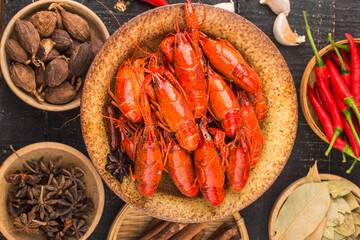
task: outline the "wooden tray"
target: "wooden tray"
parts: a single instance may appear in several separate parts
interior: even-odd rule
[[[139,211],[126,204],[119,212],[112,224],[108,234],[107,240],[137,240],[142,236],[145,229],[149,223],[153,218],[150,216],[146,215]],[[202,239],[207,239],[217,228],[225,222],[232,227],[237,226],[241,236],[241,240],[249,240],[248,233],[245,224],[244,220],[239,213],[234,213],[236,214],[214,221],[210,222],[205,229],[205,237]]]
[[[275,224],[280,210],[285,201],[288,197],[296,188],[300,186],[305,179],[305,177],[294,182],[290,185],[280,194],[273,207],[270,215],[269,224],[269,239],[272,240],[274,235],[275,237]],[[321,180],[326,181],[341,180],[345,180],[352,184],[355,188],[351,191],[356,197],[360,198],[360,188],[350,181],[342,177],[336,175],[330,174],[320,174],[320,176]]]

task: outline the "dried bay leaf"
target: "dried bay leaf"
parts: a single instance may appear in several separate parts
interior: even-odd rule
[[[289,196],[280,210],[275,226],[276,234],[273,239],[276,240],[298,240],[296,239],[303,240],[313,232],[324,218],[330,205],[330,200],[328,184],[327,182],[321,183],[307,183],[300,186],[293,191]]]
[[[324,217],[324,218],[318,226],[309,236],[304,239],[306,240],[321,240],[326,226],[326,217]]]
[[[353,218],[351,214],[349,213],[345,213],[345,219],[344,223],[334,228],[335,233],[342,234],[340,235],[346,236],[350,236],[355,233],[355,227]]]
[[[329,187],[329,191],[331,195],[333,198],[342,197],[350,193],[354,187],[354,186],[349,183],[349,182],[343,180],[339,180],[337,181],[328,181]]]
[[[305,178],[305,183],[320,183],[321,181],[321,180],[318,170],[317,166],[317,162],[316,160],[314,166],[310,168],[308,173],[306,177]]]
[[[338,210],[337,203],[335,199],[331,199],[330,206],[327,212],[326,218],[327,218],[326,226],[328,227],[329,226],[333,227],[341,224],[339,219],[339,215]]]
[[[354,232],[355,237],[358,237],[360,234],[360,228],[357,224],[355,227],[355,234]]]
[[[345,214],[346,213],[351,213],[351,210],[349,206],[345,200],[343,199],[345,198],[337,198],[336,201],[337,202],[338,212]]]
[[[350,192],[350,193],[344,196],[345,201],[346,201],[349,206],[351,210],[351,211],[359,207],[359,204],[354,195]]]
[[[354,224],[359,225],[360,225],[360,214],[358,213],[352,212],[353,220],[354,220]]]
[[[333,239],[334,237],[334,228],[330,226],[328,227],[326,227],[323,234],[323,238],[329,239]]]
[[[345,240],[346,238],[346,236],[344,236],[335,232],[334,234],[334,238],[332,239],[337,240]]]

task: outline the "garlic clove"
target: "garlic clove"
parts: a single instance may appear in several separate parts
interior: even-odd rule
[[[260,0],[260,4],[266,4],[273,12],[277,14],[284,13],[287,17],[290,12],[290,1],[288,0]]]
[[[285,13],[280,13],[276,19],[275,20],[273,28],[273,32],[275,37],[278,42],[284,45],[289,46],[296,46],[304,42],[305,42],[305,36],[299,36],[291,30],[286,16]]]
[[[232,0],[229,1],[231,2],[225,2],[213,5],[216,7],[220,8],[233,12],[235,12],[235,8],[234,3]]]

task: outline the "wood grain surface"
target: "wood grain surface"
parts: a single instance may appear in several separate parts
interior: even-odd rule
[[[341,163],[341,155],[339,151],[333,150],[330,156],[326,157],[324,153],[328,145],[314,134],[307,124],[299,106],[299,124],[296,142],[291,156],[281,175],[267,192],[255,202],[240,212],[245,221],[251,240],[259,240],[268,239],[268,222],[271,209],[278,195],[292,182],[306,175],[307,171],[313,165],[314,160],[318,160],[319,173],[330,173],[342,176],[347,178],[359,186],[360,163],[349,176],[345,171],[350,165],[350,158],[346,164]],[[55,141],[64,143],[74,147],[86,154],[86,150],[82,139],[79,119],[70,122],[60,130],[56,130],[66,121],[74,117],[79,113],[79,109],[58,113],[46,112],[35,109],[23,102],[15,96],[5,83],[1,79],[0,94],[0,162],[12,154],[8,144],[13,144],[15,148],[20,148],[29,144],[42,141]],[[291,5],[291,12],[288,18],[290,25],[301,35],[305,34],[305,27],[302,16],[302,10],[306,10],[316,44],[320,48],[328,45],[327,36],[329,32],[333,34],[336,40],[342,40],[347,31],[355,37],[359,37],[358,27],[360,23],[360,3],[356,0],[308,0],[296,1],[292,0]],[[286,60],[294,79],[298,96],[302,74],[307,64],[313,55],[312,50],[308,42],[296,47],[285,47],[277,43],[272,33],[272,24],[276,17],[266,6],[258,4],[258,0],[234,0],[237,13],[254,23],[272,39]],[[105,239],[111,223],[124,203],[105,186],[106,201],[103,215],[99,225],[89,239]],[[112,8],[118,0],[102,0],[109,8],[113,9],[121,24],[152,7],[148,4],[136,0],[132,1],[125,12],[120,12]],[[111,35],[118,27],[117,23],[107,10],[102,7],[94,0],[79,0],[84,4],[96,12],[108,28]],[[13,15],[23,7],[32,2],[31,0],[8,0],[5,6],[5,25]],[[223,0],[203,0],[207,5],[221,2]],[[169,3],[185,2],[179,0],[168,0]]]

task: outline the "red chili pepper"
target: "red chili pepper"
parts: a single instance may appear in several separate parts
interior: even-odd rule
[[[349,106],[353,109],[358,121],[360,121],[360,113],[355,103],[354,98],[351,93],[344,80],[343,80],[335,66],[330,59],[325,56],[324,58],[323,56],[326,65],[328,69],[330,76],[331,89],[333,89],[335,94],[340,97],[345,104]]]
[[[330,41],[333,46],[335,46],[340,49],[344,50],[346,52],[350,52],[350,46],[347,44],[342,45],[334,42],[331,38]]]
[[[346,33],[345,35],[349,41],[351,58],[352,65],[352,69],[351,73],[352,77],[352,84],[351,91],[354,97],[355,102],[357,107],[359,108],[360,106],[360,59],[359,52],[356,46],[356,44],[354,40],[350,34]]]
[[[318,88],[316,81],[314,84],[313,90],[316,97],[320,104],[327,110],[322,101]]]
[[[168,3],[164,0],[141,0],[141,1],[149,3],[157,7],[168,5]]]
[[[334,97],[330,91],[330,90],[321,79],[318,82],[319,92],[325,93],[324,94],[329,105],[329,111],[333,124],[334,128],[334,132],[333,137],[330,142],[330,144],[328,148],[325,153],[326,157],[329,154],[338,136],[342,133],[343,129],[343,123],[341,118],[341,114],[337,105]]]
[[[342,115],[342,118],[344,126],[344,131],[347,137],[352,149],[355,156],[358,157],[359,157],[360,151],[360,146],[354,134],[353,133],[351,128],[345,116],[346,115]]]
[[[106,115],[105,121],[105,125],[108,133],[108,137],[110,145],[110,151],[113,152],[119,147],[119,138],[118,131],[115,127],[114,119],[116,118],[114,108],[113,109],[112,105],[109,104],[105,106],[104,105],[103,113],[105,117]]]
[[[344,62],[345,66],[346,66],[348,71],[351,72],[351,64],[349,60],[347,52],[342,49],[340,49],[340,54]]]
[[[341,54],[336,46],[333,45],[334,50],[339,61],[341,70],[340,74],[350,90],[351,88],[351,75],[349,71],[349,69],[351,69],[349,61],[347,57],[347,53],[344,51],[340,49],[341,52],[345,53],[345,58]],[[331,43],[332,41],[333,43],[332,38],[331,33],[330,32],[328,36]],[[347,60],[347,62],[349,66],[346,65],[346,63],[345,59]]]
[[[331,52],[330,54],[331,58],[338,68],[340,69],[342,68],[342,64],[341,61],[338,56],[335,52]],[[351,69],[350,64],[346,64],[344,61],[343,63],[345,66],[346,71],[349,73],[348,69],[350,69],[350,67]]]
[[[324,62],[321,58],[318,52],[315,44],[311,34],[310,27],[309,27],[306,15],[306,11],[303,11],[304,18],[306,26],[306,30],[312,49],[313,49],[317,64],[315,70],[316,77],[318,81],[320,80],[324,81],[324,82],[329,89],[330,87],[329,80],[329,76],[327,68]]]
[[[318,85],[315,81],[314,87],[314,91],[317,98],[325,109],[328,114],[330,113],[330,109],[329,104],[326,97],[324,92],[319,91],[318,86]]]
[[[355,116],[354,115],[350,116],[352,117],[352,121],[354,124],[355,129],[357,133],[360,133],[360,125]]]
[[[333,125],[329,116],[324,109],[317,100],[309,84],[308,86],[308,95],[311,102],[314,108],[318,115],[324,129],[326,135],[329,141],[332,139],[334,134]],[[338,137],[335,142],[333,146],[336,148],[352,157],[356,157],[355,156],[353,152],[347,143],[340,138],[342,137]]]

